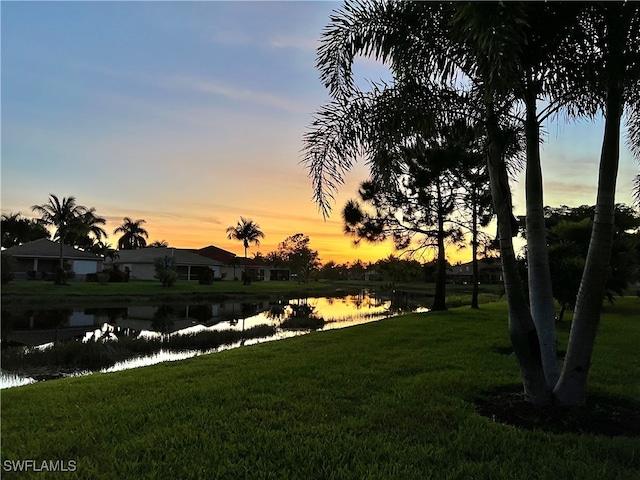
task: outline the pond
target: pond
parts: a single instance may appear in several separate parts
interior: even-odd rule
[[[48,379],[80,375],[96,372],[110,372],[188,358],[268,341],[279,340],[316,331],[335,329],[375,321],[407,311],[426,311],[418,302],[410,305],[406,297],[377,296],[374,292],[363,291],[359,294],[333,297],[212,303],[110,306],[69,309],[31,309],[2,311],[2,370],[0,374],[0,388],[9,388]]]

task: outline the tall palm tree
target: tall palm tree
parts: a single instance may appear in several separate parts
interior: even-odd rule
[[[243,242],[245,263],[244,270],[244,283],[248,281],[246,268],[247,260],[247,251],[250,244],[260,245],[260,239],[265,237],[264,233],[260,229],[259,225],[250,219],[246,219],[241,216],[240,219],[235,226],[231,226],[226,229],[227,237],[229,239],[234,239]]]
[[[584,404],[586,400],[586,384],[596,335],[600,320],[601,302],[605,289],[614,238],[615,193],[618,170],[622,119],[626,110],[630,149],[640,158],[640,6],[635,2],[604,2],[587,5],[580,19],[580,24],[589,44],[583,45],[585,53],[575,56],[591,75],[576,78],[576,86],[585,88],[586,94],[584,98],[588,110],[591,105],[597,105],[605,120],[604,135],[601,150],[596,205],[588,252],[575,307],[567,352],[560,379],[554,390],[554,395],[562,404]],[[569,73],[578,74],[570,68]]]
[[[58,239],[60,244],[60,268],[63,268],[63,247],[73,233],[73,228],[77,223],[77,219],[83,215],[88,211],[86,207],[77,204],[74,196],[64,197],[60,201],[56,195],[50,194],[49,202],[45,204],[37,205],[32,206],[32,210],[40,215],[39,222],[46,226],[51,226],[55,228],[54,239]]]
[[[362,153],[374,160],[375,143],[362,128],[369,122],[374,130],[378,126],[368,115],[348,115],[367,95],[357,89],[352,72],[353,60],[359,52],[388,62],[394,74],[396,96],[388,95],[386,105],[410,113],[392,125],[392,134],[411,122],[434,122],[427,107],[412,119],[413,106],[419,104],[415,96],[402,96],[399,86],[413,79],[424,86],[428,79],[450,86],[462,76],[480,96],[487,136],[487,162],[494,206],[498,219],[501,254],[509,312],[509,332],[521,367],[526,398],[536,404],[551,401],[551,388],[557,401],[564,404],[584,404],[586,379],[597,326],[612,237],[614,197],[620,138],[620,120],[626,106],[631,148],[636,153],[640,153],[640,58],[640,5],[630,2],[569,5],[504,2],[490,4],[375,1],[368,2],[350,1],[332,17],[317,56],[322,81],[329,89],[334,102],[320,112],[312,133],[306,136],[307,154],[305,160],[312,173],[316,198],[323,208],[357,155]],[[592,116],[600,110],[606,120],[601,159],[596,216],[597,229],[593,228],[590,255],[583,277],[567,355],[559,380],[555,349],[555,329],[543,211],[542,178],[539,147],[541,122],[560,107],[569,113]],[[527,141],[527,167],[525,187],[527,195],[527,228],[531,267],[529,271],[530,303],[522,290],[513,248],[512,204],[505,154],[505,115],[517,113],[517,105],[525,110],[520,119]],[[536,105],[541,98],[551,106],[539,112]],[[388,164],[375,167],[393,174]],[[545,374],[540,381],[539,368]]]
[[[114,234],[122,233],[123,234],[118,241],[118,248],[122,250],[129,250],[143,248],[146,246],[146,242],[145,237],[148,238],[149,234],[142,226],[142,224],[146,223],[145,220],[139,219],[134,221],[128,217],[123,217],[123,224],[114,230]]]
[[[386,158],[375,156],[382,142],[397,142],[400,129],[407,138],[417,129],[439,129],[454,118],[471,117],[486,124],[487,161],[494,207],[500,229],[500,243],[506,291],[509,307],[509,331],[521,369],[526,399],[533,403],[547,403],[550,396],[542,369],[539,351],[531,340],[537,333],[520,280],[512,239],[514,235],[512,206],[507,156],[513,126],[507,124],[507,113],[513,112],[513,95],[494,94],[502,77],[501,60],[481,63],[483,56],[468,42],[453,36],[450,25],[459,20],[460,5],[429,2],[346,1],[343,9],[332,16],[331,23],[324,31],[317,62],[321,78],[334,100],[318,112],[310,133],[305,135],[305,162],[310,170],[316,199],[326,215],[334,192],[359,155],[368,157],[374,175],[391,180],[401,174]],[[371,55],[389,64],[395,79],[392,87],[366,93],[356,89],[352,68],[353,62],[357,54]],[[472,30],[481,37],[479,44],[501,41],[504,36],[493,37],[491,28]],[[473,89],[460,92],[460,77]]]
[[[97,215],[95,208],[91,207],[82,214],[77,217],[70,229],[70,237],[69,242],[78,247],[89,250],[95,245],[101,243],[103,239],[108,237],[107,232],[100,226],[106,224],[106,219]]]

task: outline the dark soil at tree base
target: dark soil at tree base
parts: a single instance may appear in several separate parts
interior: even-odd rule
[[[525,402],[521,385],[504,387],[500,389],[485,393],[484,397],[475,401],[478,413],[496,422],[509,425],[528,430],[538,430],[554,433],[570,433],[613,436],[640,437],[640,403],[633,403],[626,400],[600,396],[593,394],[588,397],[586,407],[535,406]]]

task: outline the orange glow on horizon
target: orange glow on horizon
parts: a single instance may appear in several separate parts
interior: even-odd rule
[[[266,222],[258,222],[265,236],[258,245],[250,244],[246,255],[252,257],[259,252],[263,255],[276,250],[278,246],[286,237],[299,233],[309,236],[311,249],[317,250],[322,264],[332,261],[338,264],[353,263],[358,260],[367,263],[373,263],[390,255],[398,257],[401,253],[396,250],[390,240],[380,244],[368,244],[363,241],[356,247],[351,238],[342,233],[342,227],[337,220],[325,223],[321,220],[316,222],[309,221],[307,225],[297,224],[297,229],[280,224],[271,224],[268,229]],[[158,240],[166,240],[171,247],[197,249],[212,245],[234,253],[240,257],[244,257],[244,248],[241,242],[228,239],[226,235],[226,227],[221,225],[203,225],[196,228],[186,220],[175,222],[167,222],[160,219],[149,219],[145,225],[149,235],[148,243]],[[448,247],[447,258],[451,264],[470,261],[470,248],[459,250],[455,247]],[[425,258],[416,260],[423,262],[431,260],[435,252],[425,252]],[[113,244],[117,243],[117,237],[111,235],[108,240]]]

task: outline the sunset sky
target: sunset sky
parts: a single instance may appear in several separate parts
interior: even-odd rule
[[[367,165],[357,164],[338,194],[332,217],[325,222],[311,198],[311,183],[301,162],[302,137],[312,120],[312,113],[329,99],[315,67],[316,51],[321,33],[338,2],[1,2],[1,109],[1,202],[2,212],[32,216],[31,205],[45,203],[50,192],[60,197],[72,196],[107,219],[108,241],[115,245],[118,239],[112,233],[125,216],[145,220],[151,241],[164,239],[173,247],[194,248],[215,245],[243,255],[242,245],[225,238],[226,227],[235,225],[241,215],[257,221],[266,236],[260,247],[251,247],[249,253],[273,251],[285,237],[301,232],[309,236],[322,261],[374,261],[392,252],[391,245],[353,247],[342,231],[339,212],[347,199],[354,196],[359,182],[367,177]],[[547,205],[594,204],[602,122],[549,126],[543,156]],[[631,180],[639,167],[625,146],[621,152],[617,202],[631,203]],[[357,63],[358,78],[389,78],[384,67],[369,59]],[[514,185],[516,215],[525,212],[522,182]],[[471,253],[450,251],[450,261],[467,261]]]

